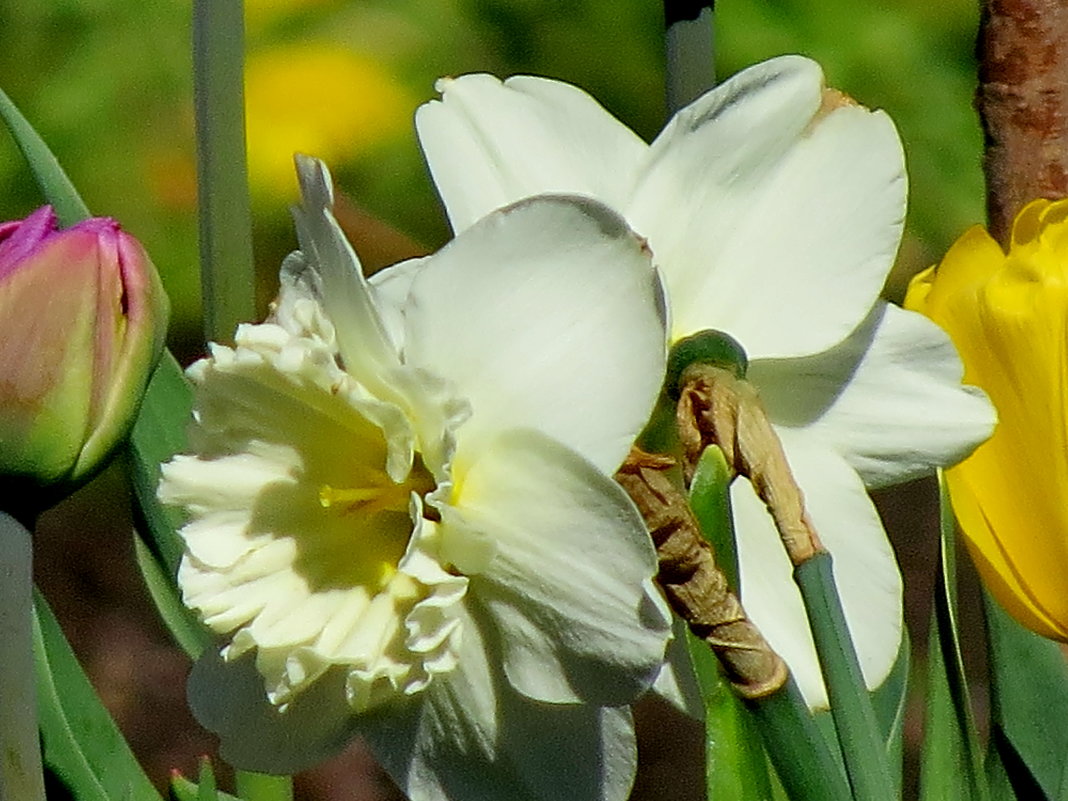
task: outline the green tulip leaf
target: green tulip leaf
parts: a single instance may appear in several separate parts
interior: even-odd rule
[[[138,416],[131,431],[129,447],[130,457],[130,476],[140,518],[139,528],[147,535],[147,543],[155,556],[172,577],[176,574],[183,550],[183,544],[176,532],[183,519],[177,510],[165,507],[158,501],[156,493],[160,477],[160,465],[185,448],[187,427],[192,419],[192,391],[178,364],[169,352],[165,352],[150,381]]]
[[[985,596],[988,635],[992,704],[992,729],[991,744],[1018,798],[1054,801],[1068,801],[1068,667],[1059,645],[1027,630],[1008,615],[994,599]]]
[[[160,801],[161,797],[144,773],[111,717],[100,701],[78,662],[45,599],[37,592],[35,598],[34,652],[39,716],[44,762],[67,786],[79,801]]]
[[[90,212],[54,155],[8,96],[0,89],[0,117],[7,126],[29,166],[44,196],[53,207],[61,224],[66,227],[90,217]]]
[[[989,801],[990,794],[961,655],[956,608],[956,580],[955,523],[948,493],[940,476],[941,493],[940,566],[937,578],[929,641],[925,724],[920,770],[920,801]]]
[[[910,667],[910,639],[907,631],[904,631],[898,656],[887,679],[870,694],[879,729],[886,747],[886,751],[892,774],[896,782],[895,798],[900,796],[902,784],[904,725]]]

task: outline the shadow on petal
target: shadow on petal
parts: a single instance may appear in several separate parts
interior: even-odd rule
[[[341,751],[354,735],[353,715],[345,700],[343,671],[329,671],[281,712],[267,700],[263,679],[257,671],[253,654],[249,654],[227,663],[214,650],[201,657],[194,666],[188,681],[187,690],[190,707],[199,723],[220,737],[220,754],[225,761],[240,769],[273,774],[292,774],[311,767]]]

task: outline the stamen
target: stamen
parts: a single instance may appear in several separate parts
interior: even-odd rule
[[[390,484],[385,486],[375,487],[335,488],[329,485],[323,485],[319,492],[319,500],[322,507],[328,509],[340,505],[342,515],[358,511],[368,514],[386,510],[405,511],[407,507],[410,490],[406,485]]]

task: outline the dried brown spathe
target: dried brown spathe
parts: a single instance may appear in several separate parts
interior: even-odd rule
[[[658,581],[672,607],[689,625],[692,631],[712,648],[726,668],[733,686],[745,698],[758,698],[774,692],[784,684],[788,676],[785,664],[746,616],[737,598],[730,590],[725,576],[716,564],[713,550],[701,533],[686,496],[669,475],[678,465],[672,457],[648,454],[635,447],[615,477],[635,502],[642,514],[656,546],[659,559]]]

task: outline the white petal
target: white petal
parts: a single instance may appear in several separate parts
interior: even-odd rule
[[[618,216],[596,202],[576,198],[544,197],[524,201],[483,219],[432,257],[413,281],[406,309],[405,363],[431,370],[453,382],[459,394],[471,401],[472,417],[457,433],[457,465],[501,431],[513,427],[533,427],[565,442],[610,474],[617,468],[648,417],[662,382],[665,355],[664,316],[660,287],[646,250]]]
[[[897,564],[878,517],[856,472],[837,454],[800,433],[783,432],[791,467],[804,493],[808,510],[823,542],[834,558],[835,579],[868,688],[875,688],[885,680],[896,658],[902,634],[902,586]],[[738,480],[732,489],[732,501],[736,517],[743,606],[776,651],[786,660],[809,706],[826,707],[826,695],[801,599],[792,579],[792,571],[768,514],[745,480]]]
[[[468,801],[472,799],[507,799],[511,801],[624,801],[633,781],[636,753],[629,709],[601,709],[584,705],[557,705],[534,702],[514,692],[493,667],[497,660],[494,643],[471,614],[464,622],[464,645],[458,669],[428,689],[424,703],[407,707],[394,715],[365,719],[360,727],[379,760],[411,801]]]
[[[470,532],[493,541],[497,552],[479,574],[471,576],[469,590],[499,625],[505,672],[515,688],[532,698],[553,702],[589,702],[606,706],[630,703],[650,685],[660,668],[670,630],[669,614],[651,580],[656,571],[656,555],[641,517],[620,487],[572,452],[535,431],[515,431],[504,434],[482,453],[453,493],[455,510],[444,507],[442,529],[443,557],[460,548]]]
[[[414,276],[428,263],[428,257],[420,257],[407,260],[379,271],[370,277],[369,284],[373,300],[389,336],[397,352],[403,354],[404,342],[404,309]]]
[[[881,487],[905,481],[960,461],[991,433],[996,413],[980,389],[960,384],[963,370],[954,347],[944,332],[924,316],[881,302],[861,327],[842,344],[824,353],[799,359],[755,361],[750,365],[749,378],[757,387],[773,421],[780,426],[803,428],[828,442],[858,471],[868,487]]]
[[[675,615],[673,619],[673,636],[667,647],[664,662],[651,689],[658,695],[679,711],[693,718],[700,720],[704,714],[704,705],[693,664],[687,644],[687,624]]]
[[[680,111],[651,146],[651,160],[625,213],[635,230],[648,237],[657,263],[664,271],[672,303],[674,338],[706,328],[723,329],[740,341],[752,358],[795,356],[822,351],[840,341],[862,321],[876,299],[894,259],[903,223],[906,189],[902,148],[892,122],[885,114],[850,105],[825,107],[821,70],[813,61],[790,55],[749,68]]]
[[[216,651],[209,651],[196,662],[189,677],[187,691],[191,711],[201,725],[218,735],[220,742],[220,755],[226,762],[239,769],[275,774],[291,774],[309,768],[341,751],[354,734],[353,717],[344,697],[343,676],[339,670],[322,677],[282,712],[269,703],[264,692],[263,681],[250,654],[231,662],[224,662]]]
[[[333,216],[333,184],[329,173],[322,161],[298,155],[296,161],[302,196],[302,205],[292,210],[305,263],[319,278],[320,303],[337,330],[338,346],[345,363],[346,371],[373,390],[377,389],[383,372],[398,365],[399,361],[373,303],[358,259]]]
[[[420,143],[455,232],[461,232],[490,211],[531,195],[558,192],[586,194],[621,209],[629,196],[638,164],[648,146],[582,90],[564,83],[536,77],[518,76],[503,82],[492,76],[481,74],[438,81],[437,88],[443,99],[425,104],[417,111],[416,122]]]

